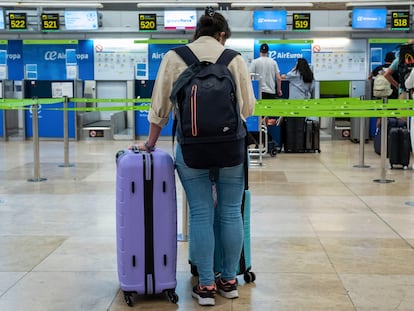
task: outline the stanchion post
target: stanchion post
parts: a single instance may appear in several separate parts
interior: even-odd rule
[[[184,190],[182,190],[182,233],[178,235],[178,241],[184,242],[188,241],[188,203],[186,195]]]
[[[64,164],[58,165],[61,167],[69,167],[74,166],[69,163],[69,132],[68,125],[69,127],[68,116],[68,97],[64,95],[63,110],[63,120],[64,148]]]
[[[370,166],[364,164],[364,158],[365,138],[365,119],[366,118],[362,117],[360,119],[359,131],[360,129],[359,138],[359,163],[358,165],[354,165],[354,167],[363,168],[369,168]],[[365,96],[361,96],[360,99],[363,100],[365,99]]]
[[[388,179],[386,177],[386,170],[387,148],[387,137],[388,133],[387,128],[388,127],[387,122],[387,117],[382,117],[381,120],[381,150],[380,148],[381,156],[381,176],[379,179],[375,179],[374,182],[383,183],[389,183],[394,182],[394,180]],[[389,98],[385,97],[383,99],[383,103],[386,104],[388,103],[388,99]]]
[[[31,182],[36,182],[48,180],[45,178],[41,178],[40,175],[40,171],[39,140],[39,135],[38,128],[39,130],[38,121],[38,104],[37,102],[31,107],[32,115],[32,123],[33,141],[34,163],[34,177],[27,180]]]

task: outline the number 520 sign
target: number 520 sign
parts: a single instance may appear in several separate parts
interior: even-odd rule
[[[139,30],[142,31],[155,31],[157,28],[156,18],[156,14],[139,14]]]

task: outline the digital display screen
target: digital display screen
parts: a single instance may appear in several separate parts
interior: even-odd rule
[[[394,30],[410,30],[410,12],[408,11],[394,11],[392,12],[391,13],[391,29]]]
[[[0,30],[4,30],[5,28],[4,16],[4,12],[3,9],[0,9]]]
[[[23,30],[27,29],[27,17],[26,13],[10,13],[8,14],[9,18],[9,29],[16,30]]]
[[[185,10],[179,11],[171,10],[167,10],[165,11],[164,12],[164,27],[166,30],[171,29],[173,30],[178,29],[195,29],[196,27],[197,21],[197,17],[196,10]]]
[[[286,23],[287,15],[286,11],[278,10],[280,11],[253,11],[253,30],[286,30]]]
[[[310,22],[311,14],[309,13],[293,13],[292,16],[293,21],[292,22],[292,30],[297,31],[306,31],[310,30],[311,26]]]
[[[387,10],[386,8],[354,8],[352,12],[352,29],[382,29],[386,28],[386,24]]]
[[[68,30],[98,30],[98,15],[96,10],[88,11],[83,11],[79,10],[77,11],[65,11],[64,15],[65,23],[65,28]]]
[[[41,16],[41,29],[44,31],[48,31],[59,30],[59,14],[57,13],[42,13]]]
[[[139,24],[139,30],[142,31],[154,31],[157,29],[157,25],[156,14],[139,14],[138,20]]]
[[[0,50],[0,65],[6,65],[7,63],[7,51],[5,50]]]

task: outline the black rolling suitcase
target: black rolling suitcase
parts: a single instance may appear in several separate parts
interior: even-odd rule
[[[306,118],[305,129],[305,151],[308,152],[320,152],[320,137],[319,122],[315,120],[307,119]]]
[[[305,117],[288,117],[284,118],[285,130],[285,136],[284,151],[287,153],[296,153],[305,151]]]
[[[392,128],[389,130],[388,145],[388,151],[390,167],[393,168],[394,165],[400,165],[404,168],[408,168],[410,158],[411,146],[410,134],[407,128]]]

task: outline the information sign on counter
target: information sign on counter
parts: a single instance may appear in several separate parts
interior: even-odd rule
[[[310,31],[310,25],[311,27],[310,18],[310,13],[293,13],[292,16],[292,30],[295,31]]]
[[[9,29],[14,30],[26,30],[27,28],[27,14],[25,13],[8,13],[9,19]]]
[[[410,15],[409,11],[394,11],[392,12],[391,13],[391,29],[394,30],[410,30]]]

